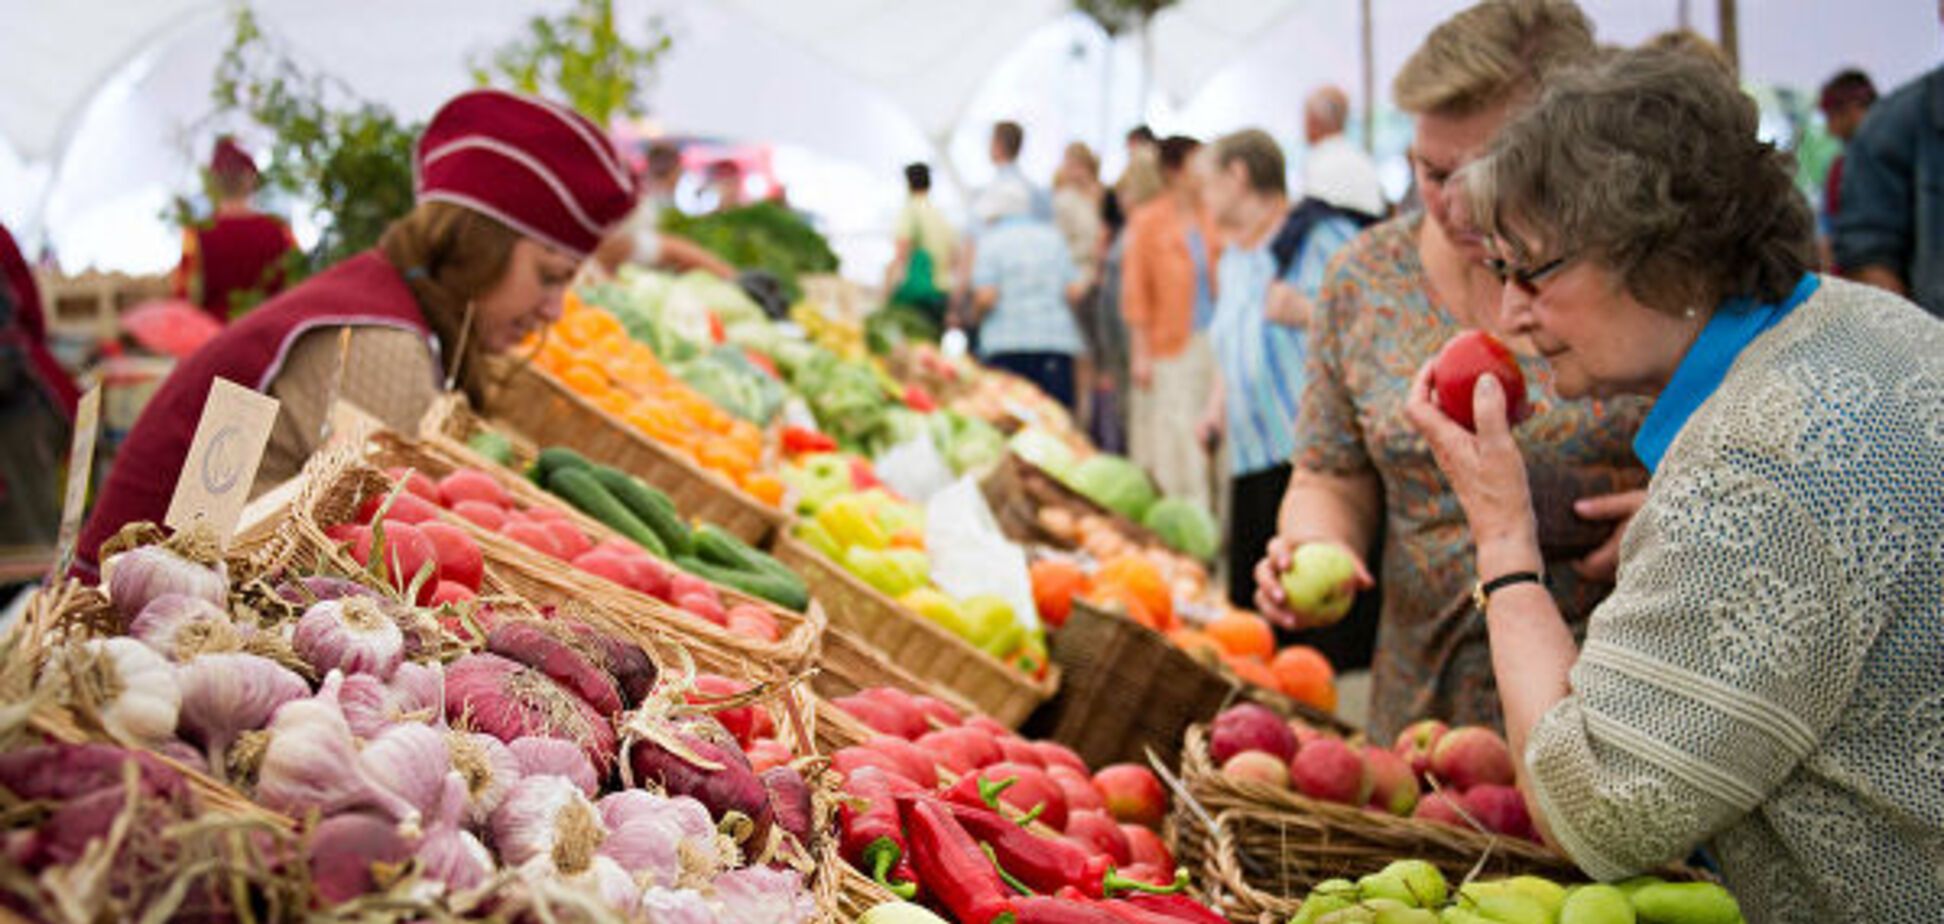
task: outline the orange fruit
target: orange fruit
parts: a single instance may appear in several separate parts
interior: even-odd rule
[[[1198,660],[1219,658],[1223,653],[1218,645],[1205,633],[1197,629],[1182,627],[1171,631],[1166,635],[1172,643]]]
[[[1087,575],[1073,562],[1057,559],[1043,559],[1032,564],[1029,571],[1036,609],[1048,626],[1056,628],[1064,624],[1069,617],[1075,596],[1085,593],[1088,583]]]
[[[1276,676],[1269,666],[1260,658],[1229,655],[1223,658],[1224,664],[1243,681],[1270,690],[1279,690]]]
[[[610,390],[609,381],[604,371],[590,363],[577,360],[560,373],[561,380],[571,391],[591,399],[596,398]]]
[[[1292,645],[1276,653],[1269,666],[1276,679],[1276,687],[1291,698],[1327,711],[1335,711],[1337,699],[1333,667],[1325,656],[1315,648],[1302,645]]]
[[[780,506],[784,493],[785,485],[778,477],[765,473],[757,473],[749,476],[743,483],[743,488],[759,501],[770,506]]]
[[[1275,635],[1268,623],[1259,616],[1241,611],[1230,611],[1207,625],[1205,631],[1226,653],[1240,657],[1251,657],[1265,660],[1275,654]],[[1268,686],[1277,686],[1273,681]]]
[[[1105,585],[1095,582],[1084,598],[1087,602],[1107,611],[1119,613],[1140,624],[1157,631],[1166,632],[1170,627],[1163,624],[1141,599],[1121,585]]]
[[[1171,589],[1158,568],[1144,556],[1137,554],[1123,554],[1110,558],[1092,577],[1095,586],[1112,586],[1121,588],[1140,601],[1144,609],[1155,616],[1159,628],[1169,628],[1176,624]]]

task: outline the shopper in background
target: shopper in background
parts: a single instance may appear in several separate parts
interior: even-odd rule
[[[1823,115],[1827,133],[1847,146],[1855,136],[1870,108],[1877,100],[1877,91],[1867,75],[1858,69],[1846,69],[1833,77],[1822,87],[1819,98],[1819,109]],[[1827,247],[1837,216],[1841,210],[1841,188],[1847,153],[1839,153],[1831,164],[1825,181],[1819,225],[1823,246]],[[1832,254],[1826,254],[1824,265],[1840,273]]]
[[[714,212],[726,212],[746,205],[745,173],[741,165],[733,159],[722,159],[711,164],[707,171],[708,188],[714,195]]]
[[[1108,203],[1103,208],[1106,244],[1095,294],[1084,307],[1081,319],[1093,376],[1086,426],[1091,439],[1102,451],[1125,455],[1128,451],[1128,396],[1130,392],[1129,332],[1120,306],[1126,238],[1124,221],[1115,224],[1113,203],[1125,203],[1136,210],[1162,192],[1163,186],[1156,152],[1130,144],[1130,162],[1108,194]]]
[[[204,224],[183,228],[182,255],[172,281],[175,296],[191,301],[222,322],[283,288],[285,256],[296,250],[296,242],[288,226],[281,219],[255,210],[252,200],[258,188],[259,170],[246,152],[229,136],[217,139],[207,171],[211,190],[217,200],[211,217]]]
[[[677,190],[684,171],[681,150],[673,141],[659,140],[650,144],[646,152],[644,168],[640,176],[641,192],[641,208],[653,209],[656,214],[676,207]]]
[[[1165,191],[1130,214],[1122,273],[1121,308],[1128,327],[1130,347],[1130,440],[1133,460],[1152,474],[1165,494],[1212,508],[1209,458],[1195,438],[1195,423],[1207,403],[1214,372],[1214,357],[1205,333],[1214,315],[1216,242],[1214,228],[1201,201],[1200,176],[1190,163],[1200,144],[1192,138],[1173,136],[1162,141],[1160,164]]]
[[[1604,881],[1652,871],[1705,845],[1749,922],[1934,922],[1944,893],[1944,505],[1944,325],[1902,298],[1814,273],[1814,222],[1787,154],[1759,139],[1757,106],[1723,72],[1682,54],[1627,52],[1592,71],[1565,75],[1465,173],[1470,203],[1506,265],[1502,321],[1544,347],[1560,396],[1635,394],[1655,400],[1634,444],[1653,472],[1646,501],[1629,528],[1616,590],[1593,614],[1582,646],[1537,576],[1548,575],[1520,445],[1505,424],[1505,397],[1488,374],[1472,397],[1476,435],[1445,416],[1421,374],[1405,413],[1429,443],[1463,508],[1481,579],[1509,578],[1485,602],[1508,735],[1532,817],[1585,873]]]
[[[7,436],[0,443],[0,547],[51,549],[56,543],[63,493],[59,482],[71,434],[77,399],[76,385],[48,351],[43,307],[38,287],[10,232],[0,224],[0,432]]]
[[[1909,297],[1934,315],[1944,317],[1944,178],[1944,104],[1944,66],[1905,85],[1874,105],[1846,147],[1839,199],[1841,210],[1835,217],[1834,262],[1853,278]]]
[[[904,168],[908,197],[894,224],[895,255],[886,271],[885,288],[890,303],[908,305],[921,311],[935,324],[942,326],[950,294],[954,288],[953,265],[958,247],[958,234],[949,221],[930,199],[931,176],[928,164],[914,163]]]
[[[500,90],[473,90],[455,97],[434,113],[415,149],[417,204],[385,231],[376,247],[319,273],[254,311],[176,367],[148,404],[120,450],[80,542],[77,572],[92,577],[100,545],[128,523],[163,518],[213,381],[219,377],[278,399],[282,404],[254,484],[259,491],[289,478],[318,450],[333,397],[355,404],[399,432],[410,432],[449,382],[456,382],[478,403],[488,390],[483,356],[504,353],[560,316],[562,297],[582,262],[635,205],[636,185],[624,161],[595,126],[564,105]],[[339,353],[340,330],[351,330],[349,353]]]
[[[1099,161],[1090,148],[1082,142],[1072,142],[1065,150],[1061,164],[1054,176],[1052,204],[1053,219],[1082,275],[1091,285],[1095,280],[1105,243],[1101,210],[1104,191],[1099,176]]]
[[[1413,375],[1448,339],[1469,328],[1494,329],[1502,284],[1487,264],[1483,239],[1470,225],[1448,185],[1453,173],[1481,153],[1512,114],[1530,105],[1553,73],[1585,62],[1595,52],[1589,23],[1577,6],[1562,0],[1486,0],[1440,24],[1401,69],[1392,88],[1398,107],[1415,118],[1410,157],[1426,210],[1378,224],[1357,237],[1330,265],[1316,302],[1297,426],[1293,476],[1282,506],[1279,535],[1255,570],[1258,609],[1284,626],[1308,626],[1311,614],[1291,611],[1279,581],[1297,544],[1337,542],[1363,562],[1382,530],[1380,615],[1372,664],[1371,734],[1385,741],[1419,717],[1496,726],[1500,714],[1483,620],[1470,604],[1475,575],[1463,513],[1422,439],[1402,416]],[[1610,402],[1541,400],[1519,433],[1533,467],[1551,579],[1563,611],[1576,628],[1610,588],[1621,522],[1639,505],[1645,476],[1630,448],[1644,406],[1636,398]],[[1528,379],[1543,389],[1551,379],[1529,340],[1510,338]]]
[[[1375,166],[1367,154],[1353,143],[1345,133],[1349,112],[1349,102],[1345,92],[1331,84],[1315,89],[1304,102],[1304,132],[1308,148],[1304,162],[1304,195],[1340,209],[1361,214],[1372,221],[1384,217],[1387,209]]]
[[[989,145],[989,157],[994,170],[994,177],[986,189],[991,190],[1003,187],[1023,188],[1028,194],[1032,216],[1043,220],[1052,220],[1051,199],[1045,189],[1027,178],[1018,163],[1023,148],[1025,135],[1023,127],[1016,122],[1001,121],[994,124]]]
[[[979,200],[979,218],[984,223],[972,272],[972,305],[978,329],[980,357],[988,365],[1025,377],[1069,410],[1075,406],[1075,359],[1085,350],[1072,309],[1086,288],[1055,227],[1032,213],[1029,197],[1018,186],[1007,184],[989,189]]]

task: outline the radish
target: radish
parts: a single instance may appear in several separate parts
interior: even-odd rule
[[[450,507],[453,513],[489,531],[499,532],[507,522],[507,516],[504,508],[477,501],[461,501]]]
[[[574,558],[592,549],[592,544],[581,530],[572,523],[564,520],[543,520],[538,524],[550,534],[559,550],[557,557],[570,561]]]
[[[439,580],[456,583],[476,593],[480,587],[483,576],[483,556],[477,545],[464,530],[445,522],[433,521],[421,525],[419,529],[433,545],[439,562]]]
[[[389,498],[391,502],[383,517],[385,522],[401,522],[418,524],[437,519],[439,507],[435,503],[408,491],[398,494],[396,499],[385,493],[368,498],[360,507],[357,516],[359,522],[369,524]]]
[[[436,483],[424,473],[416,470],[395,466],[386,469],[386,474],[394,483],[403,482],[407,493],[434,504],[439,504],[441,500]]]

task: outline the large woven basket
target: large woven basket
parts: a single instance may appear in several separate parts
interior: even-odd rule
[[[1221,825],[1222,814],[1233,812],[1228,844],[1234,856],[1221,858],[1223,843],[1192,807],[1177,799],[1173,815],[1178,859],[1184,867],[1203,870],[1206,888],[1233,920],[1254,920],[1261,912],[1279,912],[1282,906],[1267,904],[1261,896],[1300,899],[1311,887],[1328,878],[1363,875],[1399,858],[1417,858],[1433,863],[1456,882],[1482,863],[1483,875],[1534,874],[1565,881],[1583,881],[1584,877],[1566,856],[1530,841],[1310,799],[1288,789],[1225,777],[1213,764],[1207,748],[1207,727],[1196,725],[1187,732],[1181,763],[1181,779],[1195,802]]]
[[[588,458],[628,472],[667,492],[683,515],[711,522],[751,544],[760,544],[789,519],[784,511],[764,504],[720,476],[701,467],[564,387],[554,376],[529,364],[506,364],[510,367],[486,410],[499,423],[538,446],[562,446],[576,450]]]
[[[786,535],[776,541],[773,554],[805,579],[813,595],[827,606],[832,624],[855,634],[861,641],[883,653],[887,660],[917,678],[954,691],[980,711],[1011,727],[1017,727],[1058,688],[1058,669],[1053,667],[1044,680],[1035,680],[894,601],[815,550]]]
[[[1167,549],[1158,535],[1120,514],[1110,511],[1070,488],[1048,473],[1012,452],[1007,452],[981,480],[980,486],[1003,532],[1017,542],[1072,548],[1071,539],[1048,532],[1039,519],[1041,509],[1061,508],[1076,517],[1091,515],[1106,518],[1120,534],[1137,545],[1148,548]]]
[[[854,694],[874,687],[893,687],[915,695],[926,695],[940,700],[963,713],[977,712],[977,707],[953,690],[912,674],[850,630],[831,625],[825,632],[813,686],[820,698],[829,699]]]
[[[675,620],[666,627],[677,635],[695,638],[709,647],[765,661],[786,672],[795,673],[809,666],[816,655],[825,625],[824,613],[814,599],[804,613],[793,612],[733,588],[717,586],[728,605],[747,604],[765,609],[777,622],[782,634],[777,642],[769,643],[741,636],[640,593],[571,567],[566,563],[484,529],[458,516],[441,515],[472,534],[509,588],[536,603],[555,606],[567,599],[579,599],[628,613],[652,613]],[[366,442],[367,462],[382,467],[410,467],[437,479],[464,465],[487,472],[523,507],[544,506],[562,511],[577,528],[597,541],[622,539],[616,531],[521,477],[478,457],[468,460],[454,453],[446,443],[413,441],[381,431]]]

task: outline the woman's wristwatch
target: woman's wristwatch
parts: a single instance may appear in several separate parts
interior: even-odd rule
[[[1473,601],[1477,610],[1481,613],[1485,612],[1490,597],[1494,592],[1509,586],[1525,583],[1537,584],[1543,586],[1549,586],[1549,582],[1541,573],[1529,571],[1521,571],[1511,573],[1486,581],[1475,582],[1472,592]]]

